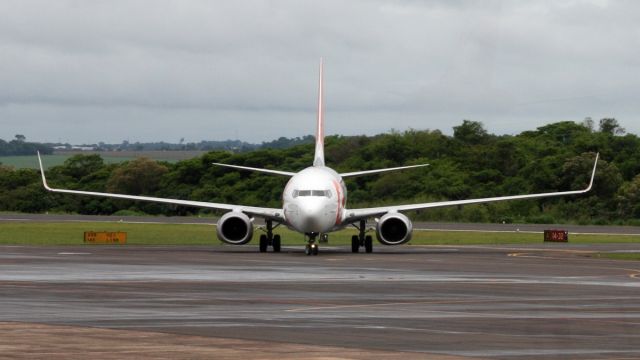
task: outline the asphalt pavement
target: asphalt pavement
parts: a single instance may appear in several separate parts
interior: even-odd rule
[[[146,358],[377,359],[640,359],[640,266],[637,262],[617,261],[588,257],[598,251],[640,251],[640,244],[575,245],[571,244],[543,244],[523,246],[376,246],[372,254],[352,254],[347,247],[322,246],[320,256],[304,256],[302,247],[285,247],[282,253],[258,253],[256,246],[173,247],[151,246],[0,246],[0,358]]]

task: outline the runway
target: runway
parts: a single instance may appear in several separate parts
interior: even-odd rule
[[[545,244],[525,246],[376,246],[373,254],[353,254],[345,247],[324,246],[317,257],[305,257],[301,247],[286,247],[282,253],[258,253],[255,246],[177,247],[112,247],[108,246],[44,247],[1,246],[0,254],[0,358],[149,358],[376,359],[640,359],[640,263],[589,258],[585,256],[595,251],[640,251],[640,244],[575,245],[567,244]]]

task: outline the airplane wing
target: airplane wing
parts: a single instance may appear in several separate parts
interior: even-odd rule
[[[587,188],[581,190],[557,192],[517,195],[497,197],[460,200],[446,201],[414,204],[356,209],[349,209],[345,210],[345,222],[350,222],[365,218],[384,215],[389,212],[399,212],[424,209],[440,207],[463,205],[513,200],[538,198],[559,196],[581,194],[585,193],[591,190],[593,185],[596,171],[599,154],[597,154],[593,168],[590,182]]]
[[[368,170],[352,172],[344,173],[340,173],[339,175],[344,178],[347,177],[352,177],[366,175],[374,174],[392,171],[408,169],[413,168],[429,166],[431,164],[420,164],[418,165],[413,165],[397,167],[380,169]]]
[[[255,207],[248,206],[227,204],[196,201],[142,196],[120,194],[84,191],[63,189],[51,188],[46,181],[44,170],[39,152],[37,152],[43,184],[46,190],[53,192],[113,198],[169,204],[212,209],[221,210],[235,211],[270,219],[280,222],[284,221],[283,209]]]

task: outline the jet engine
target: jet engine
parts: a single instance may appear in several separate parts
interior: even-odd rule
[[[408,217],[400,213],[387,213],[378,220],[376,231],[376,235],[379,242],[385,245],[398,245],[406,243],[411,239],[412,233],[412,223]]]
[[[240,245],[248,243],[252,239],[253,231],[253,225],[251,219],[246,215],[244,213],[232,211],[225,214],[218,220],[216,232],[218,239],[226,243],[236,245]]]

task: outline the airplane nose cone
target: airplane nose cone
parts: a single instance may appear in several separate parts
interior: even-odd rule
[[[320,202],[310,202],[301,207],[301,213],[304,227],[307,232],[322,232],[322,217],[324,212],[324,208]]]

